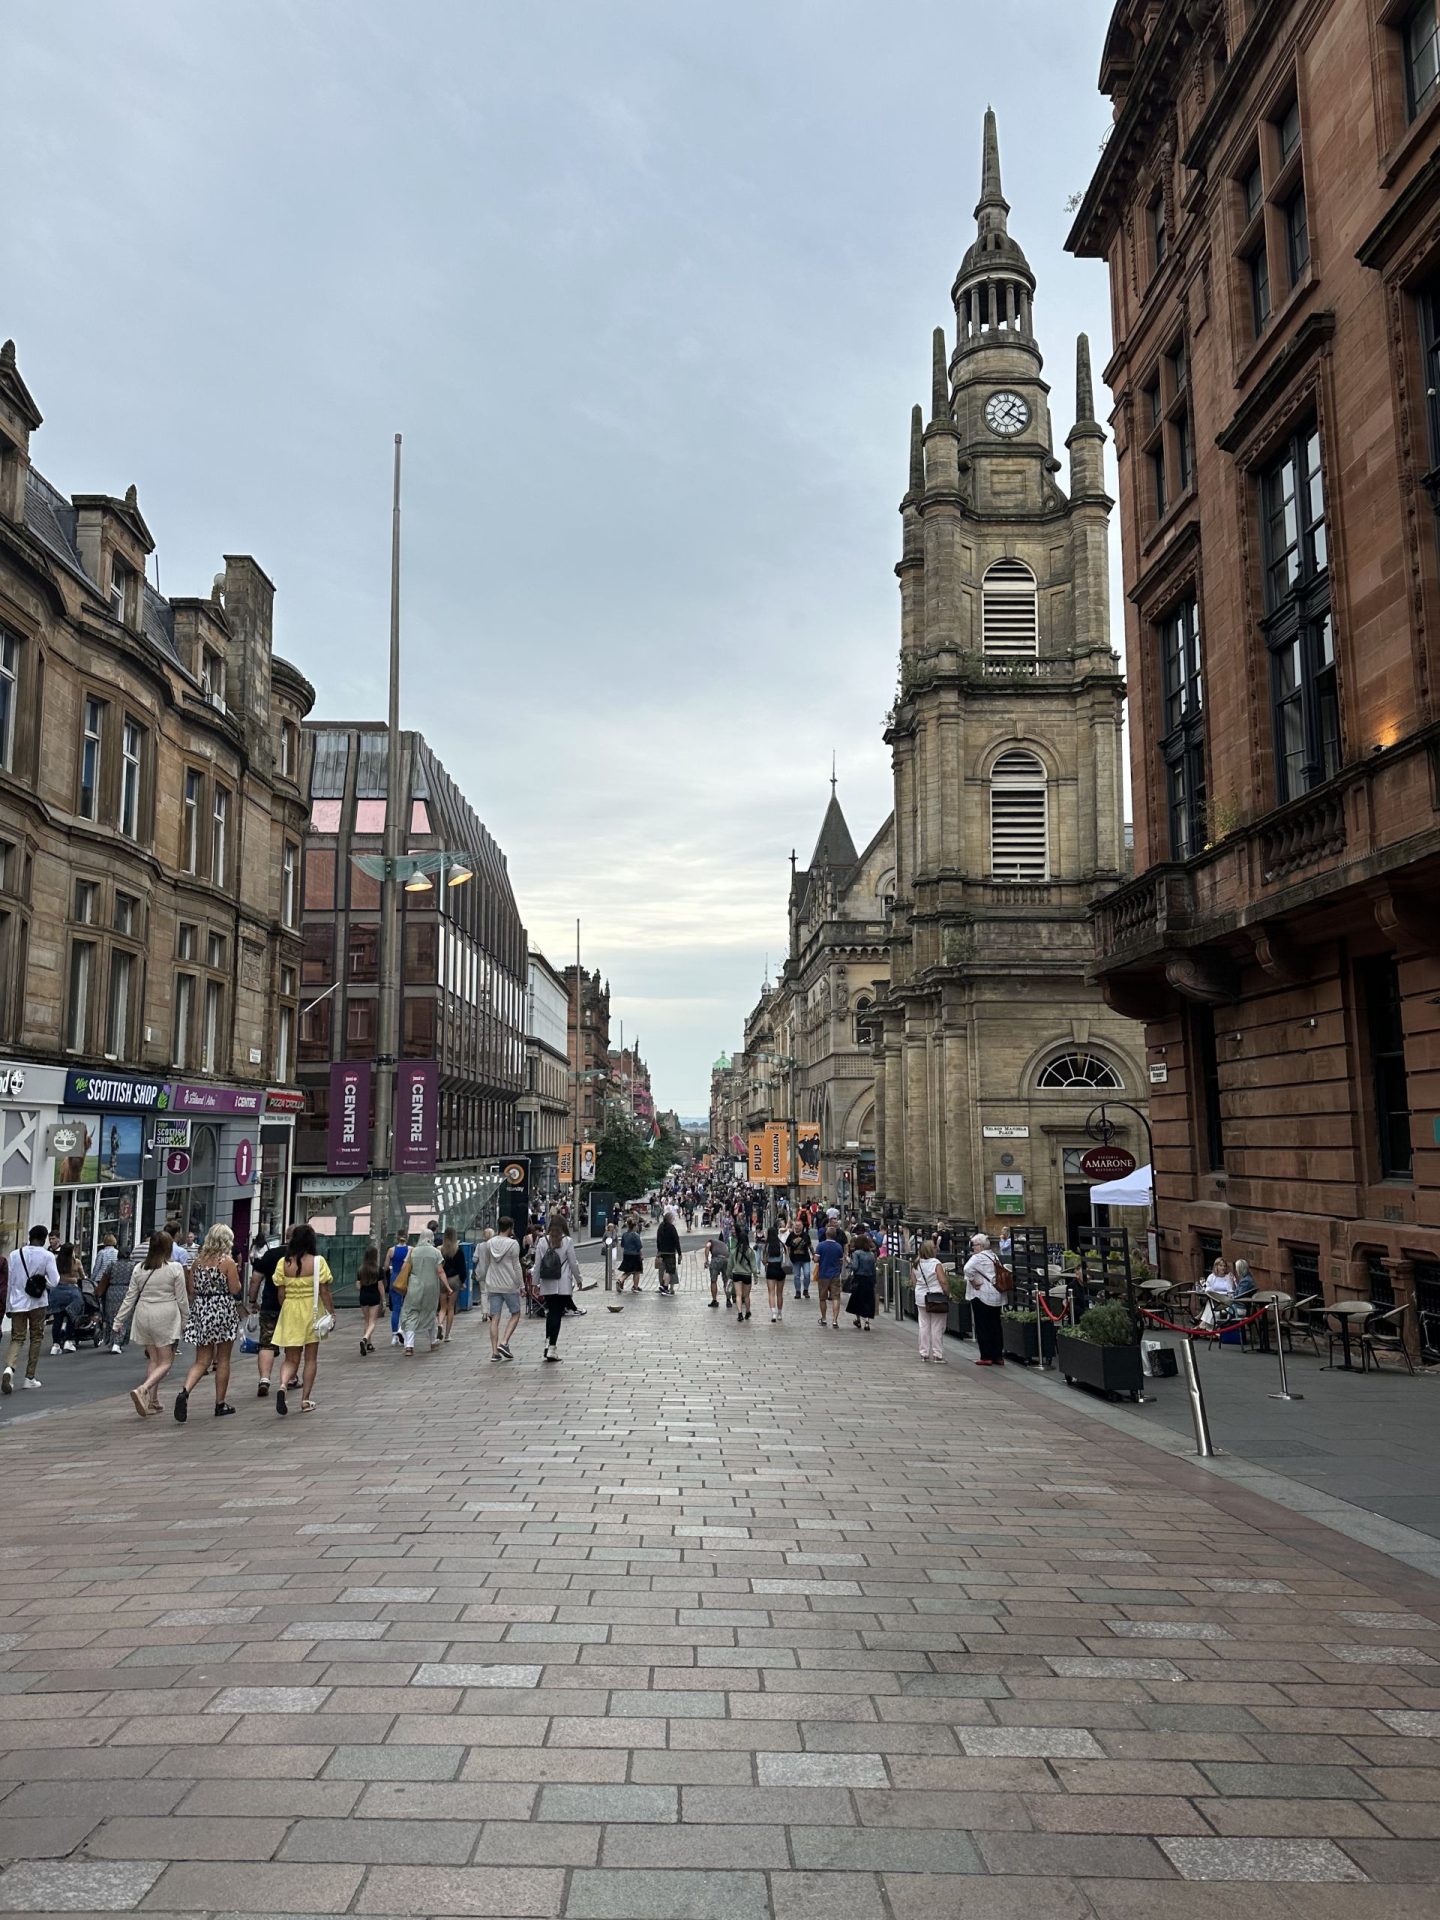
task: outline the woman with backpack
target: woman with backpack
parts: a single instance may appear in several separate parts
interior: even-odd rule
[[[1002,1309],[1009,1276],[991,1247],[988,1235],[978,1232],[971,1239],[972,1252],[963,1269],[979,1356],[975,1363],[980,1366],[1004,1365]]]
[[[738,1323],[750,1320],[751,1287],[755,1276],[755,1257],[747,1229],[741,1220],[737,1219],[732,1236],[727,1265],[727,1275],[734,1289]]]
[[[583,1284],[574,1241],[567,1231],[563,1217],[557,1212],[552,1215],[548,1231],[538,1240],[534,1276],[544,1300],[546,1324],[544,1358],[545,1362],[559,1362],[558,1343],[561,1324],[573,1301],[573,1293]]]

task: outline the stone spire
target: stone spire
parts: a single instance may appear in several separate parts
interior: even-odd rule
[[[975,216],[980,234],[1007,232],[1007,218],[1010,208],[1002,193],[997,122],[993,109],[987,106],[984,119],[981,195],[975,209]]]
[[[923,414],[921,406],[917,403],[912,409],[910,429],[909,462],[909,480],[907,500],[912,497],[918,500],[924,489],[924,462],[922,438],[923,432]]]
[[[1070,456],[1070,491],[1072,500],[1105,499],[1103,464],[1104,430],[1094,418],[1093,386],[1088,336],[1083,332],[1077,336],[1075,423],[1066,441]]]
[[[932,386],[931,419],[933,423],[949,424],[951,418],[950,395],[946,336],[944,328],[938,326],[934,329],[932,343]]]

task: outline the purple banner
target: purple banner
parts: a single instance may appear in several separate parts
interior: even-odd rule
[[[176,1088],[172,1111],[184,1114],[258,1114],[264,1109],[264,1089],[242,1089],[200,1084],[181,1084]]]
[[[436,1171],[438,1086],[436,1064],[433,1060],[399,1062],[396,1076],[394,1165],[397,1172],[427,1174]]]
[[[364,1174],[368,1167],[368,1148],[371,1068],[369,1062],[353,1063],[336,1063],[331,1064],[327,1170],[333,1173]]]

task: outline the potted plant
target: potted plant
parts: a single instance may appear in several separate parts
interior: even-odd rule
[[[1141,1357],[1135,1325],[1127,1306],[1119,1300],[1106,1300],[1086,1310],[1075,1327],[1057,1331],[1056,1361],[1068,1384],[1088,1385],[1112,1397],[1127,1393],[1133,1400],[1139,1398],[1142,1380]]]
[[[1054,1359],[1056,1326],[1047,1319],[1042,1320],[1036,1311],[1005,1308],[1002,1312],[1004,1352],[1006,1356],[1029,1364],[1037,1361],[1043,1353],[1047,1359]]]

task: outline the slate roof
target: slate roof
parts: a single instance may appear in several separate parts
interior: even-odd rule
[[[73,505],[32,466],[26,475],[25,524],[28,531],[74,575],[99,590],[99,583],[91,580],[81,561],[76,535],[77,512]],[[142,631],[153,648],[171,664],[184,668],[174,640],[174,617],[172,605],[146,580],[143,584]]]
[[[827,865],[835,869],[852,867],[858,862],[858,853],[836,794],[832,793],[809,865],[811,871],[820,866]]]

